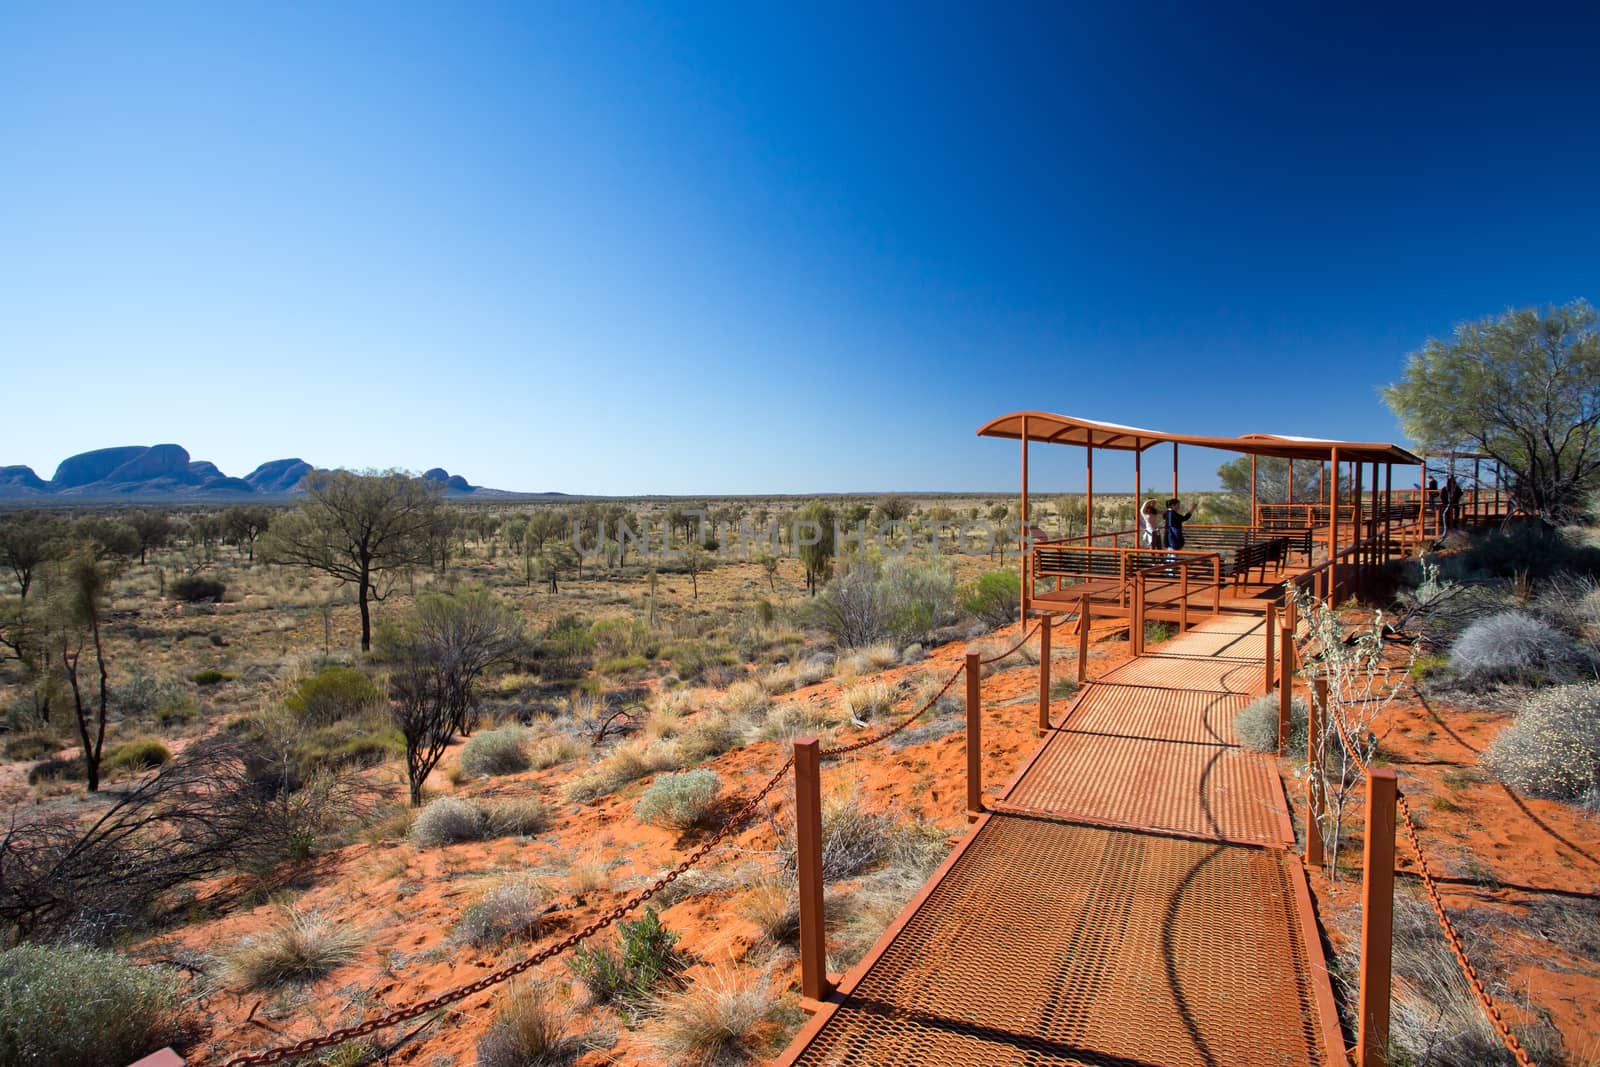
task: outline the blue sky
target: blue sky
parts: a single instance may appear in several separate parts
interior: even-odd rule
[[[1256,5],[932,5],[40,4],[0,2],[0,463],[30,463],[46,478],[65,455],[104,445],[174,441],[232,474],[289,454],[326,466],[445,467],[483,485],[531,491],[700,493],[1012,488],[1016,446],[972,436],[989,416],[1029,407],[1194,433],[1279,432],[1391,441],[1401,433],[1375,393],[1427,338],[1507,307],[1600,298],[1600,14],[1528,6],[1401,13]],[[1082,487],[1082,452],[1039,449],[1038,489]],[[1124,465],[1102,460],[1096,485],[1109,489]],[[1185,468],[1209,483],[1215,454]]]

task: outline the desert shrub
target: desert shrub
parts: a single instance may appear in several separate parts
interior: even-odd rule
[[[334,665],[326,667],[313,676],[301,680],[285,701],[286,706],[312,724],[324,725],[350,717],[383,702],[383,696],[364,672],[354,668]]]
[[[6,740],[4,754],[6,758],[19,761],[36,760],[50,756],[63,746],[61,739],[50,733],[32,732],[12,736]]]
[[[486,836],[496,837],[509,836],[532,836],[543,832],[550,827],[551,817],[549,807],[539,797],[523,797],[489,802],[481,806],[482,817]]]
[[[923,640],[930,631],[951,616],[955,598],[954,578],[947,566],[938,560],[918,561],[897,559],[881,564],[867,557],[856,557],[803,609],[803,619],[852,648],[864,648],[888,638],[902,644]]]
[[[601,675],[624,678],[643,674],[648,671],[651,665],[649,661],[641,655],[608,657],[599,661],[595,669]]]
[[[105,759],[106,771],[123,771],[140,772],[164,765],[172,759],[172,752],[157,739],[145,738],[123,742],[112,749]]]
[[[404,754],[405,748],[403,735],[390,719],[374,715],[358,720],[342,720],[312,730],[296,738],[290,747],[293,780],[304,780],[320,769],[375,766]]]
[[[544,914],[541,910],[548,896],[546,888],[542,883],[527,878],[518,878],[501,883],[486,892],[464,910],[454,932],[458,939],[477,946],[498,944],[515,935],[532,934],[543,922]]]
[[[1450,662],[1449,657],[1439,656],[1418,656],[1413,662],[1409,670],[1410,677],[1416,682],[1424,682],[1439,675],[1448,670]]]
[[[44,782],[55,780],[86,780],[86,768],[82,756],[54,757],[47,758],[34,765],[28,772],[27,780],[30,785],[38,785]]]
[[[756,739],[789,741],[799,737],[814,736],[829,729],[836,724],[825,709],[817,705],[798,702],[790,702],[778,706],[763,720],[755,732]]]
[[[612,793],[634,781],[678,765],[678,755],[669,743],[638,740],[619,745],[589,771],[568,782],[564,790],[564,797],[570,801],[587,802]]]
[[[226,591],[226,585],[221,581],[200,576],[189,576],[175,579],[167,584],[167,590],[172,599],[192,603],[208,600],[220,602]]]
[[[961,588],[961,602],[964,609],[991,627],[1000,627],[1016,620],[1020,609],[1021,579],[1017,573],[1009,570],[987,572]]]
[[[742,681],[734,684],[723,696],[720,702],[722,710],[732,715],[753,718],[764,714],[770,706],[770,699],[768,693],[757,681]]]
[[[891,642],[879,642],[868,647],[861,652],[868,666],[875,671],[882,671],[900,665],[900,655],[895,645]]]
[[[549,680],[568,680],[582,678],[592,664],[596,643],[589,626],[577,615],[563,615],[554,621],[532,648],[530,657],[542,678]]]
[[[318,913],[286,908],[266,930],[243,939],[225,958],[231,981],[251,987],[267,987],[295,981],[307,981],[322,977],[355,958],[363,941],[363,934],[348,923],[336,920]]]
[[[746,977],[718,969],[704,975],[687,988],[658,997],[653,1007],[654,1022],[646,1038],[670,1063],[704,1066],[759,1062],[762,1051],[760,1037],[779,1006],[765,977]]]
[[[410,836],[415,844],[425,847],[480,839],[485,836],[482,811],[478,805],[470,801],[451,797],[442,797],[431,802],[417,813],[411,825]]]
[[[883,863],[897,846],[896,839],[900,830],[897,820],[889,813],[864,807],[857,790],[840,788],[831,791],[822,798],[822,847],[824,880],[831,882],[847,878]],[[781,838],[785,843],[780,847],[786,870],[792,872],[798,868],[792,832],[785,831]]]
[[[517,773],[528,769],[531,763],[527,749],[527,731],[519,725],[500,729],[480,732],[466,741],[459,756],[459,767],[466,776],[478,777]]]
[[[1158,644],[1172,639],[1178,633],[1175,625],[1169,622],[1161,620],[1146,622],[1145,631],[1145,641],[1149,644]]]
[[[923,645],[915,642],[903,649],[900,655],[900,663],[906,665],[913,665],[921,662],[927,657]]]
[[[657,986],[665,983],[678,984],[687,962],[677,949],[679,935],[664,926],[655,908],[647,908],[641,919],[618,922],[618,940],[616,945],[580,943],[574,950],[569,965],[588,990],[595,1004],[615,1003],[636,1010],[644,1005]]]
[[[1259,752],[1276,752],[1278,748],[1279,698],[1277,694],[1268,694],[1256,698],[1235,714],[1232,723],[1233,733],[1243,747]],[[1290,719],[1290,736],[1287,743],[1287,752],[1304,752],[1308,742],[1309,708],[1303,697],[1295,696],[1291,700]]]
[[[513,979],[499,1001],[489,1028],[477,1045],[478,1067],[560,1067],[573,1061],[583,1049],[581,1040],[572,1034],[572,1012],[560,1003],[555,985],[545,979]]]
[[[1581,649],[1568,637],[1546,623],[1517,612],[1504,612],[1476,621],[1467,627],[1450,648],[1450,669],[1465,682],[1513,682],[1536,684],[1549,680],[1570,678],[1584,657]]]
[[[1523,575],[1533,579],[1543,579],[1558,574],[1600,575],[1600,549],[1569,539],[1561,530],[1536,521],[1528,521],[1489,531],[1471,539],[1465,551],[1439,558],[1441,576],[1449,580],[1468,581]]]
[[[234,679],[235,675],[213,668],[207,668],[199,671],[191,676],[191,681],[199,687],[212,687]]]
[[[78,945],[53,946],[25,944],[0,953],[0,1064],[45,1067],[92,1067],[129,1063],[160,1048],[171,1038],[178,1012],[178,983],[175,974],[166,968],[138,965],[115,953]]]
[[[590,750],[589,744],[580,738],[566,734],[555,734],[542,739],[532,746],[529,756],[529,767],[533,770],[541,770],[586,756]]]
[[[684,831],[705,821],[715,809],[721,790],[721,780],[715,772],[703,768],[680,773],[661,775],[645,789],[635,807],[635,814],[640,820],[650,824]]]
[[[1574,801],[1600,790],[1600,682],[1548,688],[1533,694],[1514,720],[1491,744],[1482,757],[1482,765],[1501,782],[1527,795]]]
[[[677,765],[690,766],[718,756],[739,746],[743,740],[743,726],[733,717],[719,712],[700,716],[691,728],[682,732],[677,742]]]
[[[124,718],[137,719],[160,715],[163,709],[176,703],[193,702],[181,686],[157,681],[147,673],[136,671],[126,682],[112,687],[108,693],[110,706]]]
[[[638,657],[642,660],[648,658],[657,651],[655,638],[646,624],[638,620],[614,618],[600,620],[594,623],[590,630],[595,649],[600,656],[608,658]]]
[[[768,941],[777,944],[793,942],[799,937],[799,906],[797,890],[793,879],[763,879],[753,884],[738,906],[739,913],[754,923]]]
[[[894,703],[894,690],[884,682],[873,682],[851,687],[843,693],[843,704],[853,720],[868,722],[888,714]]]

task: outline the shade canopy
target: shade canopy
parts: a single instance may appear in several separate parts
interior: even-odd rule
[[[1089,420],[1040,411],[1025,411],[999,416],[978,429],[977,435],[1019,440],[1023,437],[1023,423],[1026,418],[1028,441],[1140,452],[1157,444],[1170,443],[1288,459],[1330,461],[1336,449],[1341,462],[1420,465],[1421,458],[1397,445],[1266,434],[1249,434],[1237,437],[1218,437],[1180,434]]]

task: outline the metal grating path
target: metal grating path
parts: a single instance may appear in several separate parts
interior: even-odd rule
[[[1321,1063],[1319,1022],[1289,885],[1285,852],[1242,848],[1016,816],[991,816],[962,856],[805,1049],[798,1063],[837,1065],[1093,1065],[1097,1067]]]
[[[1072,1065],[1119,1067],[1333,1064],[1342,1060],[1332,995],[1293,840],[1281,786],[1272,761],[1240,749],[1232,732],[1232,716],[1261,690],[1263,646],[1261,621],[1226,618],[1208,621],[1090,684],[953,856],[777,1062],[781,1065]]]

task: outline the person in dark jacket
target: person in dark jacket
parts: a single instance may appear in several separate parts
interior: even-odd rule
[[[1178,498],[1172,498],[1167,501],[1165,515],[1166,547],[1170,549],[1181,550],[1184,546],[1183,524],[1193,516],[1193,508],[1187,513],[1182,513],[1178,510],[1182,504]]]

